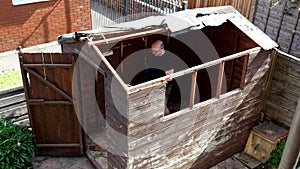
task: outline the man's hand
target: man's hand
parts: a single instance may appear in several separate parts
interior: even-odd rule
[[[174,71],[174,69],[171,69],[164,72],[166,73],[164,74],[168,75],[172,74]],[[168,78],[167,81],[172,81],[172,78]]]

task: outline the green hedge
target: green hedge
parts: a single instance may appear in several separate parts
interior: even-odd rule
[[[3,169],[19,169],[31,162],[33,153],[35,149],[32,138],[34,137],[30,129],[26,127],[21,128],[21,127],[14,124],[10,121],[3,119],[5,118],[0,118],[0,168]]]

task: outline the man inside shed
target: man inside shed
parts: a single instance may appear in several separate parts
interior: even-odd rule
[[[151,45],[151,50],[147,49],[139,50],[133,53],[124,60],[122,62],[124,71],[123,72],[120,65],[117,69],[117,72],[120,74],[122,79],[126,79],[124,81],[130,85],[136,85],[168,75],[174,73],[175,69],[178,69],[177,64],[174,65],[174,63],[178,63],[178,57],[174,54],[165,49],[164,42],[161,40],[155,40]],[[169,115],[167,114],[173,113],[179,110],[180,108],[181,99],[179,87],[175,79],[169,78],[171,79],[167,79],[166,89],[165,96],[165,106],[164,115]]]
[[[153,56],[149,56],[147,59],[147,67],[146,72],[147,80],[150,80],[165,76],[165,75],[169,75],[173,73],[174,71],[173,57],[175,57],[175,55],[170,52],[165,50],[163,41],[159,40],[157,40],[152,43],[151,48]],[[170,111],[168,106],[170,101],[170,97],[174,83],[177,83],[171,78],[166,80],[168,81],[167,82],[165,96],[166,96],[165,103],[165,108],[164,115],[166,115],[170,114]],[[154,68],[154,70],[152,69],[150,68]]]

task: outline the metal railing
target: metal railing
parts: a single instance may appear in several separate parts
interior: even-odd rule
[[[125,22],[143,18],[148,16],[157,15],[163,15],[173,13],[187,8],[187,1],[177,0],[118,0],[114,1],[102,0],[92,0],[91,3],[92,25],[92,28],[95,29],[113,24]]]

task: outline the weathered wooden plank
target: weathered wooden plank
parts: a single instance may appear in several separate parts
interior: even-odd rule
[[[296,64],[299,64],[300,59],[296,57],[283,52],[279,50],[278,51],[278,56],[290,62],[292,62]]]
[[[52,147],[61,148],[69,148],[76,147],[80,147],[80,144],[76,144],[75,143],[71,144],[36,144],[35,146],[39,148],[54,148]]]
[[[75,58],[74,54],[66,56],[62,55],[60,57],[60,61],[63,63],[71,63],[73,65],[72,67],[68,69],[68,68],[59,69],[61,74],[62,82],[61,86],[64,91],[69,95],[71,96],[73,95],[72,92],[73,77],[75,62]]]
[[[147,123],[149,122],[160,118],[163,117],[164,111],[165,106],[164,101],[161,100],[157,103],[159,104],[151,104],[151,109],[130,111],[129,109],[129,119],[132,121],[139,123]]]
[[[147,97],[140,100],[137,100],[133,102],[129,101],[129,110],[132,111],[139,111],[151,109],[151,106],[155,105],[159,105],[159,103],[164,103],[165,99],[165,95],[164,94],[160,94],[156,97],[151,98]]]
[[[296,109],[297,102],[293,101],[294,100],[290,100],[279,95],[270,94],[268,97],[269,101],[270,100],[269,102],[271,102],[283,108],[291,111],[294,112]]]
[[[46,80],[51,83],[56,85],[62,92],[63,90],[60,85],[55,82],[59,80],[56,80],[60,75],[60,74],[59,70],[55,69],[52,69],[48,67],[44,67],[44,73],[46,77]],[[57,92],[51,88],[47,87],[46,89],[45,87],[46,98],[44,99],[49,100],[62,100],[66,99]],[[45,63],[53,64],[53,62],[58,63],[57,58],[60,56],[58,55],[47,55],[43,54],[44,58],[43,62]],[[58,79],[60,80],[62,79]]]
[[[33,68],[46,67],[51,68],[55,68],[59,67],[64,68],[71,68],[74,66],[71,64],[24,64],[24,67]]]
[[[46,101],[43,99],[31,99],[27,102],[31,105],[73,105],[73,104],[67,101]]]
[[[279,106],[270,102],[268,102],[265,109],[266,116],[274,120],[287,126],[290,126],[292,121],[292,116],[293,118],[294,113]]]
[[[300,69],[298,70],[293,69],[292,66],[287,65],[284,67],[280,65],[276,64],[276,72],[280,72],[286,74],[290,75],[288,76],[293,76],[297,78],[299,78],[300,70]]]
[[[229,141],[228,141],[217,149],[207,152],[204,153],[200,156],[203,158],[198,158],[198,160],[193,164],[191,168],[193,169],[200,168],[211,167],[217,163],[228,158],[233,155],[237,153],[242,151],[244,147],[243,146],[248,136],[248,132],[244,131],[244,134],[240,134],[235,137],[234,137]]]
[[[246,75],[245,82],[247,83],[251,83],[251,81],[256,81],[254,80],[260,79],[264,76],[266,76],[266,74],[269,70],[269,66],[267,65],[263,65],[261,66],[260,66],[256,68],[252,69],[248,69]]]
[[[71,97],[65,93],[63,91],[53,84],[49,82],[33,71],[29,69],[25,68],[29,73],[30,71],[30,74],[34,76],[39,80],[44,83],[48,86],[52,88],[52,89],[56,91],[63,96],[68,100],[72,102],[73,101]]]
[[[248,63],[248,68],[247,68],[248,70],[253,69],[254,69],[263,65],[267,65],[269,64],[271,60],[270,57],[261,55],[262,56],[259,56],[256,58],[252,60],[249,60]]]
[[[129,94],[129,99],[132,101],[138,99],[142,97],[145,97],[149,95],[149,93],[159,93],[164,92],[165,84],[160,84],[162,85],[157,85],[147,88],[145,88],[143,89]]]
[[[233,95],[230,97],[224,97],[223,100],[225,100],[224,104],[223,105],[221,100],[218,101],[217,99],[215,103],[210,103],[210,105],[204,107],[200,107],[196,105],[198,107],[200,115],[204,115],[207,114],[206,112],[217,110],[226,110],[226,107],[235,107],[239,105],[242,106],[244,105],[240,103],[238,104],[236,103],[240,101],[240,99],[244,100],[245,105],[249,104],[249,101],[258,96],[261,100],[261,93],[255,90],[251,92],[252,94],[249,93],[248,94],[246,90],[245,91],[236,93],[238,94]],[[181,118],[182,114],[179,115],[181,116],[176,116],[176,118],[173,117],[167,121],[165,122],[167,122],[166,126],[171,125],[168,123],[172,123],[177,120],[175,119],[177,118]],[[153,125],[158,126],[158,125],[162,121],[158,120],[156,125],[156,122],[153,122]],[[135,129],[131,129],[131,131],[136,131]],[[253,89],[246,89],[250,91]],[[261,89],[261,87],[257,88],[260,89]],[[224,106],[224,105],[226,105],[225,109]],[[151,132],[152,130],[148,131]],[[249,97],[248,98],[248,99],[245,98]],[[211,107],[212,105],[213,109]]]
[[[300,72],[299,63],[294,61],[295,60],[288,59],[284,57],[280,57],[280,55],[278,55],[278,59],[276,65],[278,65],[278,66],[283,68],[284,69],[293,70],[297,72]]]
[[[198,126],[204,125],[203,124],[203,122],[207,120],[208,116],[208,114],[214,113],[214,115],[209,117],[212,119],[219,120],[224,116],[228,116],[227,113],[232,113],[243,112],[244,107],[248,108],[252,106],[252,104],[257,104],[257,102],[261,102],[254,99],[253,101],[249,101],[245,102],[245,105],[241,104],[237,106],[236,102],[229,104],[225,104],[229,106],[225,108],[223,107],[225,106],[220,106],[221,109],[222,107],[224,111],[218,111],[218,113],[213,112],[216,110],[220,110],[219,108],[213,109],[212,110],[210,106],[204,109],[200,109],[203,111],[198,112],[198,115],[195,114],[193,118],[193,112],[189,112],[190,118],[182,117],[179,118],[184,120],[189,118],[190,122],[184,123],[183,124],[183,129],[189,128],[189,123],[193,122],[193,125]],[[134,137],[138,137],[142,136],[139,134],[144,134],[144,135],[148,134],[151,135],[151,133],[155,133],[159,132],[160,129],[161,131],[161,127],[172,127],[172,125],[175,125],[174,128],[176,128],[176,132],[180,131],[180,127],[176,125],[179,125],[177,124],[182,122],[176,118],[177,119],[170,119],[169,121],[161,122],[154,125],[156,126],[150,126],[146,124],[145,123],[145,127],[147,126],[148,131],[144,131],[142,127],[138,130],[135,130],[133,127],[130,131],[130,136]],[[211,122],[210,126],[211,125],[212,125],[216,122]],[[255,106],[256,109],[259,108]],[[199,127],[200,129],[203,127]],[[141,131],[142,133],[138,132]],[[160,134],[159,134],[157,135],[162,135]],[[233,105],[231,106],[228,105]],[[242,107],[240,108],[237,107]]]
[[[272,82],[272,84],[270,88],[270,92],[274,93],[274,94],[278,93],[279,95],[283,95],[289,98],[290,97],[291,97],[290,99],[295,101],[294,99],[300,95],[300,88],[299,86],[295,86],[291,84],[287,83],[283,83],[279,81],[277,81],[273,79]]]
[[[196,160],[199,155],[200,154],[204,153],[205,148],[211,148],[213,144],[213,143],[208,142],[209,147],[206,146],[208,145],[201,146],[201,144],[192,144],[190,147],[185,145],[189,143],[182,143],[178,145],[169,151],[165,152],[165,154],[158,153],[156,156],[144,156],[140,161],[133,164],[133,166],[137,167],[149,168],[150,166],[155,168],[159,167],[162,163],[165,163],[166,167],[171,168],[182,168],[181,164],[182,165],[186,165],[191,163],[191,159],[192,159]],[[230,137],[236,139],[231,139],[230,144],[230,146],[226,144],[219,149],[218,150],[220,155],[221,153],[219,152],[226,152],[228,153],[227,149],[231,149],[236,146],[241,144],[247,137],[240,137],[241,134],[237,134],[237,137]],[[180,160],[180,164],[174,164]],[[193,153],[192,152],[196,150],[196,151],[197,152]],[[202,149],[198,147],[203,147]],[[243,132],[246,133],[247,135],[247,132]],[[241,130],[244,131],[246,130]],[[236,138],[238,137],[239,139]]]
[[[283,83],[288,83],[295,86],[299,86],[300,77],[299,76],[297,77],[298,76],[293,76],[290,74],[285,73],[283,72],[275,71],[273,77],[274,80],[279,81]]]
[[[171,151],[175,148],[172,145],[171,148],[169,143],[174,143],[170,145],[175,144],[179,136],[186,136],[186,138],[182,140],[180,140],[179,144],[181,144],[185,142],[189,142],[194,139],[196,139],[196,140],[192,141],[197,144],[197,138],[198,138],[203,142],[198,144],[205,144],[205,138],[207,138],[207,136],[204,132],[199,129],[200,134],[196,135],[191,133],[185,133],[179,130],[178,132],[181,134],[171,135],[168,140],[163,138],[165,137],[161,137],[164,139],[158,140],[153,140],[149,138],[151,141],[148,145],[141,146],[139,149],[134,149],[130,152],[135,152],[136,154],[134,155],[137,155],[147,147],[151,147],[154,152],[157,148],[158,151],[165,152]],[[211,136],[214,136],[217,141],[220,138],[227,138],[223,136],[230,134],[229,135],[235,132],[238,132],[241,128],[241,127],[237,129],[237,123],[232,123],[232,128],[236,130],[227,130],[230,132],[223,134],[225,135],[220,135],[216,133],[211,132]],[[253,126],[259,117],[259,113],[257,116],[256,114],[256,118],[253,118],[254,116],[248,118],[252,118],[252,123],[248,120],[243,120],[239,121],[238,125],[243,125],[248,128],[250,128],[248,124],[253,124],[250,126]],[[211,129],[214,129],[215,132],[222,127],[222,125],[215,127],[212,126],[212,125],[208,125],[208,127],[211,126]],[[159,148],[154,145],[160,145],[162,144],[163,145]],[[203,128],[207,128],[204,124]],[[153,149],[153,147],[157,147],[156,149]],[[138,142],[136,145],[140,145]]]

